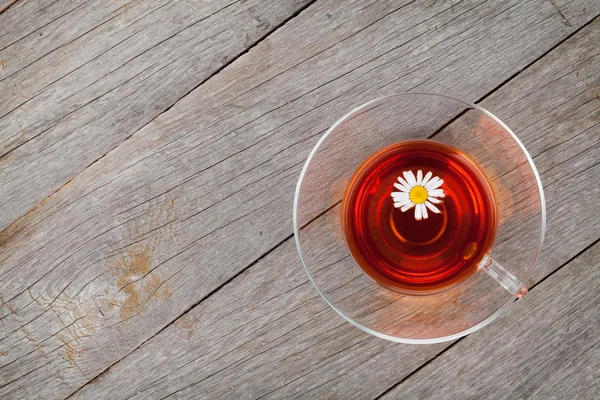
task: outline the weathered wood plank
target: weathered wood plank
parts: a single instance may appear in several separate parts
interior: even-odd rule
[[[289,198],[298,168],[312,143],[310,131],[318,132],[332,122],[326,118],[374,95],[375,90],[355,99],[335,100],[335,111],[321,109],[305,118],[306,110],[327,101],[331,87],[321,86],[332,77],[326,74],[341,49],[334,49],[245,95],[245,101],[265,99],[278,94],[277,101],[242,110],[234,98],[247,83],[232,79],[238,74],[256,85],[299,61],[300,55],[287,53],[287,64],[261,65],[262,56],[255,52],[184,101],[182,106],[152,124],[20,221],[3,233],[3,287],[7,287],[4,319],[10,352],[2,376],[8,378],[4,394],[19,395],[19,391],[46,389],[56,396],[68,392],[119,358],[203,296],[276,243],[289,229]],[[524,15],[539,22],[535,45],[522,48],[517,39],[524,34],[514,20],[514,30],[500,42],[490,41],[490,47],[515,45],[516,54],[509,69],[495,61],[496,47],[488,52],[489,77],[466,95],[475,97],[484,93],[537,54],[539,47],[549,47],[568,30],[549,7],[540,12],[515,3],[508,16]],[[446,11],[434,8],[401,10],[396,17],[408,19],[418,16],[415,24],[440,12],[440,22],[451,21],[447,44],[469,52],[470,43],[455,33],[472,25],[467,17],[456,17],[446,4]],[[398,19],[377,21],[389,5],[383,4],[377,9],[371,8],[365,24],[369,30],[356,35],[355,27],[342,33],[355,39],[344,58],[353,59],[370,35],[394,37]],[[250,123],[273,107],[286,106],[303,76],[318,88],[297,105],[300,116],[288,112]],[[412,54],[388,64],[388,74],[372,73],[369,85],[383,85],[397,76],[391,72],[416,55]],[[279,42],[289,46],[289,38],[299,37],[307,21],[290,24],[292,30],[265,42],[260,51]],[[291,120],[285,131],[253,148],[248,149],[257,134]],[[248,183],[246,177],[226,174],[234,166],[260,172],[258,183]],[[245,129],[235,141],[219,143],[220,133],[234,130],[228,116]],[[327,11],[335,8],[328,3],[313,14],[304,14],[304,18],[321,15],[320,29],[331,29]],[[416,30],[397,37],[399,41],[428,33],[441,40],[429,27],[417,26]],[[498,9],[487,26],[480,26],[482,37],[506,17]],[[472,61],[463,52],[452,67],[459,71]],[[439,64],[432,70],[418,69],[419,80],[437,75]],[[315,54],[332,45],[328,36],[310,50]],[[199,121],[196,110],[209,110],[214,99],[218,106]],[[418,56],[423,63],[440,49],[433,48]],[[390,49],[382,46],[364,56],[365,60]],[[406,89],[405,82],[394,82],[388,90]],[[231,249],[229,254],[219,254],[217,245],[226,245]],[[157,147],[176,138],[179,142],[154,152]],[[375,66],[370,64],[350,77],[356,78]],[[191,135],[190,125],[202,130],[203,136]],[[402,47],[386,54],[395,57],[408,49]],[[349,11],[339,8],[341,16],[351,22]],[[301,40],[314,40],[322,33],[317,30],[312,37],[305,35]],[[183,189],[173,187],[188,179]],[[208,165],[221,163],[209,173]],[[18,273],[23,270],[33,273],[30,277]],[[272,200],[271,209],[260,208]],[[310,126],[300,134],[293,130]],[[288,148],[293,141],[300,141],[298,146]],[[247,242],[236,249],[243,236]],[[438,60],[446,59],[447,53],[438,55]],[[481,16],[476,7],[472,18]],[[339,92],[349,88],[339,83]],[[413,45],[422,46],[432,43],[425,41]],[[455,85],[450,76],[446,85]],[[206,207],[207,213],[194,215]],[[247,231],[257,232],[248,238]]]
[[[201,193],[186,190],[171,192],[176,197],[160,196],[161,193],[205,168],[207,164],[193,164],[202,154],[188,153],[189,159],[172,161],[171,157],[179,152],[192,151],[198,139],[193,137],[182,143],[183,147],[162,149],[156,158],[154,149],[158,141],[167,139],[154,123],[145,130],[153,135],[135,138],[122,150],[113,153],[108,157],[110,168],[95,166],[64,190],[63,194],[44,204],[4,234],[5,247],[10,258],[6,263],[13,270],[4,277],[13,289],[7,300],[18,295],[5,309],[15,309],[16,313],[7,316],[6,321],[11,330],[11,345],[16,345],[9,354],[13,362],[4,370],[11,374],[9,382],[26,373],[26,382],[15,381],[5,387],[6,393],[17,394],[19,390],[36,390],[43,386],[59,394],[54,385],[67,381],[74,385],[121,357],[158,329],[161,320],[168,321],[199,299],[213,287],[249,262],[250,257],[257,257],[285,232],[287,213],[275,215],[263,209],[239,225],[235,219],[272,200],[264,196],[272,191],[272,181],[248,186],[242,194],[226,203],[212,208],[210,202],[202,204],[196,199],[208,192],[212,203],[233,193],[211,190],[231,177],[216,179],[236,162],[252,162],[256,156],[234,153],[248,146],[243,141],[237,142],[214,157],[236,156],[232,163],[226,163],[200,181],[189,183],[188,189],[204,183]],[[273,194],[278,201],[276,209],[285,210],[287,206],[286,193],[290,193],[296,171],[286,171],[286,168],[298,168],[312,142],[301,143],[304,153],[292,148],[275,160],[283,163],[263,166],[265,157],[269,158],[283,150],[276,145],[281,135],[263,149],[257,167],[265,168],[264,174],[271,174],[283,187]],[[34,253],[21,249],[17,253],[14,243],[22,243],[24,235],[37,236],[30,244],[32,249],[46,244],[54,238],[64,240],[65,247],[55,243],[49,245],[56,251],[54,260],[44,253],[45,262],[40,264],[35,257],[25,260]],[[176,259],[172,265],[163,265],[160,270],[149,271],[175,255],[224,223],[235,224],[236,229],[218,233],[185,255],[188,260]],[[549,14],[533,14],[530,9],[530,19],[538,16],[549,25],[540,25],[542,43],[562,35],[566,28]],[[232,233],[256,229],[257,235],[246,239],[245,247],[235,249],[226,256],[209,251],[219,244],[228,243],[232,247],[240,241]],[[225,114],[240,113],[247,119],[243,123],[264,113],[263,109],[240,112],[238,107],[226,107],[215,111],[203,122],[204,126]],[[239,64],[233,71],[204,92],[198,94],[187,103],[200,102],[205,94],[218,93],[215,89],[231,85],[231,77],[241,73],[240,68],[248,68],[248,64]],[[193,266],[214,261],[216,256],[219,260],[218,266],[229,265],[229,270],[211,270],[199,275]],[[154,183],[158,176],[179,168],[183,173],[178,182]],[[185,221],[192,213],[209,206],[214,214],[204,214],[202,221],[205,225]],[[494,86],[502,75],[505,65],[492,64],[489,86]],[[24,262],[19,268],[27,268],[35,273],[26,282],[18,283],[22,276],[16,276],[14,266]],[[326,121],[327,112],[320,109],[312,126],[326,127],[331,121]],[[165,126],[172,117],[169,130],[176,132],[184,126],[173,122],[180,119],[181,115],[166,116],[163,122]],[[101,201],[85,205],[75,200],[74,192],[87,197],[91,195]],[[183,281],[188,285],[165,305],[160,298],[175,292]],[[186,277],[167,280],[182,264],[187,266]],[[381,28],[383,37],[391,34],[397,26],[388,20]],[[239,93],[230,88],[219,104],[224,105],[231,104],[231,93]],[[243,207],[239,210],[239,201],[259,194],[259,198]],[[65,219],[61,215],[78,216],[78,221],[71,221],[65,226],[56,223]],[[173,228],[158,235],[157,228],[170,221]],[[318,97],[331,88],[324,88],[311,96],[311,101],[324,101]],[[524,63],[533,55],[526,47],[519,59]],[[152,238],[145,237],[150,230],[163,241],[157,245]],[[446,21],[456,18],[449,9],[441,14]],[[508,36],[501,46],[514,42],[519,34],[515,29],[515,37]],[[270,82],[267,89],[278,92],[280,82]],[[338,104],[339,112],[351,106],[351,101],[347,98],[345,103]],[[139,240],[143,241],[129,250],[120,250],[125,245]],[[420,19],[426,19],[439,10],[427,9]],[[265,89],[264,85],[261,89],[247,95],[248,99],[256,98]],[[331,52],[315,61],[325,62],[337,54]],[[468,29],[469,20],[458,18],[458,25]],[[130,188],[141,187],[136,195],[127,194]],[[137,221],[122,225],[124,221],[137,215]],[[100,215],[88,221],[95,214],[106,210],[110,216]],[[368,24],[382,15],[374,11]],[[204,155],[208,164],[220,160]],[[197,124],[193,111],[186,119]],[[133,160],[130,152],[133,148],[140,152]],[[214,128],[205,135],[210,138],[218,132]],[[167,162],[162,167],[153,163],[158,159]],[[398,90],[405,87],[397,83],[389,90]],[[140,279],[143,275],[145,280],[126,285],[128,281]],[[171,290],[157,292],[166,285],[172,285]],[[246,183],[246,179],[241,177],[232,183]],[[295,75],[303,76],[307,71],[302,68]],[[149,205],[142,202],[158,195]],[[122,213],[141,202],[141,207]],[[107,197],[113,199],[109,205],[103,204]],[[122,317],[126,321],[116,324],[114,320]],[[423,60],[430,58],[431,54],[421,54]],[[296,115],[278,116],[292,120]],[[460,69],[465,66],[457,61],[455,67]],[[320,76],[320,82],[327,81],[328,76]],[[171,247],[168,251],[163,247],[167,241]],[[331,42],[322,41],[321,46],[329,46]],[[366,93],[361,101],[375,94]],[[136,162],[150,154],[142,164]],[[143,312],[144,320],[134,316]],[[419,29],[410,35],[424,34]],[[30,338],[41,344],[31,345]],[[288,126],[288,133],[298,126]],[[283,171],[284,176],[276,176],[277,171]],[[47,362],[38,351],[50,358]],[[28,289],[19,294],[19,287]],[[547,35],[549,29],[557,36]],[[429,76],[435,75],[435,70],[428,72]],[[28,336],[34,330],[38,336]],[[73,390],[60,385],[61,390]],[[457,32],[446,32],[450,37]],[[312,108],[312,102],[303,106]],[[173,211],[179,202],[179,211]],[[23,324],[28,333],[21,331]],[[254,131],[245,137],[253,137]],[[372,83],[383,84],[375,79]],[[476,90],[485,90],[482,85]],[[281,123],[273,120],[269,124]],[[64,207],[58,214],[51,215]],[[176,163],[169,167],[169,161]],[[282,99],[287,104],[288,97]],[[273,107],[268,103],[263,107]]]
[[[58,18],[74,10],[84,2],[82,1],[61,2],[54,0],[41,0],[37,1],[18,1],[12,5],[0,14],[0,49],[4,49],[18,40],[28,35]],[[25,14],[28,18],[22,18]]]
[[[161,398],[173,393],[180,398],[193,398],[209,394],[213,397],[238,398],[283,398],[288,397],[325,398],[333,395],[340,398],[373,398],[392,386],[442,350],[446,345],[424,346],[398,345],[370,337],[354,328],[337,316],[319,297],[308,281],[297,257],[294,242],[290,239],[230,283],[124,359],[73,397],[81,399],[103,395],[118,398]],[[600,151],[597,142],[600,130],[600,102],[595,92],[600,86],[598,75],[600,59],[596,44],[600,38],[600,21],[597,20],[491,95],[482,104],[508,122],[532,152],[547,188],[548,230],[546,244],[535,278],[539,281],[600,237],[600,215],[594,212],[600,191],[592,182],[598,182]],[[485,336],[490,329],[509,329],[519,317],[518,308],[480,333]],[[324,265],[335,262],[335,253],[323,248]],[[560,179],[573,175],[560,190],[554,189]],[[529,298],[525,298],[518,307],[530,307]],[[570,289],[563,292],[566,297],[572,295]],[[563,301],[555,291],[556,301]]]
[[[1,1],[0,2],[0,13],[4,12],[7,9],[17,1],[18,0],[3,0]]]
[[[596,399],[600,390],[600,323],[598,317],[598,306],[600,298],[600,244],[596,242],[594,246],[534,288],[528,301],[518,301],[514,310],[515,317],[505,316],[487,329],[476,333],[466,338],[381,398],[384,399],[407,398],[422,399],[434,397],[438,399],[479,398],[507,399],[513,398],[566,399]]]
[[[92,163],[171,106],[187,93],[311,1],[310,0],[262,1],[219,1],[80,0],[54,2],[40,7],[24,4],[2,15],[6,24],[0,37],[0,157],[2,195],[0,199],[0,229],[3,229]]]
[[[575,4],[570,0],[549,0],[557,9],[563,17],[563,21],[567,24],[575,24],[577,25],[583,23],[588,20],[590,13],[594,13],[596,8],[597,0],[586,0],[578,2]]]

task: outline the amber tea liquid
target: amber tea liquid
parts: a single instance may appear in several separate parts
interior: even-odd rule
[[[342,227],[346,243],[355,261],[367,275],[382,286],[408,294],[426,294],[438,292],[462,282],[477,270],[478,265],[493,243],[496,229],[496,207],[492,190],[483,172],[469,157],[454,147],[430,140],[412,140],[394,144],[375,153],[364,162],[355,173],[346,191],[342,204]],[[408,182],[405,175],[407,171],[420,178],[430,177],[428,183],[437,178],[444,181],[438,188],[426,190],[427,184],[413,190],[417,185],[415,181]],[[415,209],[428,200],[427,219]]]

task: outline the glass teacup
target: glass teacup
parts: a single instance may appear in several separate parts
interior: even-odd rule
[[[428,93],[403,93],[374,100],[353,110],[341,118],[324,134],[308,157],[297,186],[294,205],[294,230],[300,257],[313,284],[329,304],[352,324],[376,336],[398,342],[429,343],[452,340],[470,333],[492,322],[516,299],[526,295],[526,285],[540,253],[545,229],[545,204],[540,178],[529,154],[514,133],[494,115],[480,107],[447,95]],[[361,169],[379,167],[385,158],[372,158],[384,149],[393,148],[407,141],[454,149],[476,165],[493,193],[494,234],[489,245],[476,259],[474,271],[440,289],[422,290],[394,286],[393,278],[434,276],[426,267],[431,256],[422,252],[425,243],[409,243],[408,252],[395,254],[393,250],[407,240],[398,226],[419,230],[442,218],[455,217],[451,204],[457,188],[444,181],[444,170],[439,166],[434,175],[420,164],[413,169],[405,164],[392,175],[360,175]],[[365,252],[381,247],[381,254],[389,254],[384,263],[392,280],[379,279],[366,265],[374,258],[362,257],[353,245],[348,228],[348,205],[359,175],[366,182],[364,200],[357,201],[352,212],[358,215],[370,200],[377,205],[355,230],[368,232]],[[387,244],[386,237],[376,235],[389,220],[397,239]],[[412,257],[406,269],[400,269],[403,257]],[[471,214],[481,213],[481,205],[473,205]],[[471,226],[463,220],[463,226],[455,226],[456,232]],[[440,232],[450,229],[451,225],[440,223]],[[469,252],[461,249],[460,258]],[[372,166],[364,163],[376,159]],[[457,244],[450,239],[448,246]],[[423,283],[415,278],[416,285]]]

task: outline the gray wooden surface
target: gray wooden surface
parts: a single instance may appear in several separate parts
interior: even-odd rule
[[[600,3],[594,0],[463,1],[327,0],[305,1],[34,1],[0,2],[0,182],[0,398],[378,398],[597,398],[600,383],[598,307],[600,215],[597,208],[600,191]],[[498,322],[454,343],[425,346],[400,345],[376,339],[348,325],[329,308],[307,281],[292,240],[291,207],[294,186],[304,159],[322,132],[347,110],[374,97],[409,90],[448,92],[481,104],[504,120],[525,143],[540,170],[548,204],[548,229],[544,250],[530,286],[531,293]]]

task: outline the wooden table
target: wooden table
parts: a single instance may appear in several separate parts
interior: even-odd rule
[[[422,398],[451,399],[474,398],[598,399],[600,393],[600,17],[599,0],[212,0],[0,0],[0,399],[327,398]],[[375,97],[408,90],[447,92],[482,105],[503,119],[526,144],[542,176],[548,207],[548,225],[544,249],[526,297],[492,325],[455,342],[433,345],[401,345],[374,338],[348,324],[327,306],[307,280],[292,239],[292,195],[303,162],[321,134],[348,110]]]

